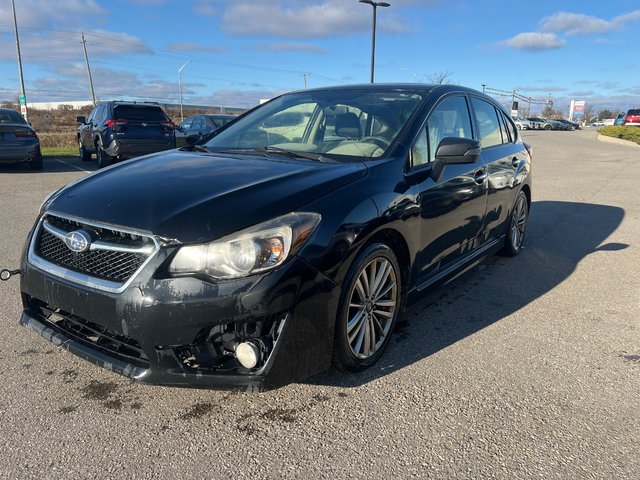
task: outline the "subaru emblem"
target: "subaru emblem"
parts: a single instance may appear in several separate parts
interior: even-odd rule
[[[66,235],[64,240],[66,245],[70,250],[74,252],[79,253],[89,250],[92,240],[90,234],[86,231],[81,229],[70,232]]]

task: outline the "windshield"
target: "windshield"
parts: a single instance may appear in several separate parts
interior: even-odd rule
[[[384,155],[422,99],[421,95],[411,92],[345,89],[337,90],[301,92],[285,95],[265,104],[218,133],[203,145],[212,150],[235,151],[265,151],[266,146],[268,151],[280,150],[313,154],[338,159],[342,157],[378,158]]]

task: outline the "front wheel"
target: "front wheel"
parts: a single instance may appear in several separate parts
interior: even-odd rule
[[[91,159],[91,153],[87,151],[87,150],[82,144],[81,140],[79,138],[78,140],[79,156],[81,161],[90,161]]]
[[[400,269],[394,252],[387,246],[381,243],[369,245],[355,260],[346,277],[338,311],[332,361],[335,367],[344,371],[357,372],[369,367],[378,361],[387,347],[400,309],[401,289],[401,278]]]
[[[507,256],[515,256],[521,251],[524,239],[529,211],[529,205],[527,197],[525,193],[520,191],[516,200],[512,213],[502,253]]]
[[[112,157],[109,156],[99,144],[97,144],[96,147],[96,152],[98,163],[98,168],[104,168],[111,165],[112,161]]]

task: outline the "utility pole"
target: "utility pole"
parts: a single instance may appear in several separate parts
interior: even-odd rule
[[[84,33],[81,34],[81,35],[86,65],[87,72],[89,81],[93,104],[94,108],[96,104],[96,100],[95,96],[93,83],[88,57],[86,46],[86,42],[85,40]]]
[[[486,84],[482,84],[482,88],[483,88],[482,92],[485,93],[486,93]]]
[[[306,91],[307,87],[307,78],[309,74],[308,73],[304,73],[302,74],[304,78],[304,88]]]
[[[19,68],[20,84],[21,88],[20,95],[20,103],[21,113],[27,121],[27,107],[23,73],[19,40],[17,21],[15,6],[15,0],[12,0],[13,17],[14,23],[14,27],[16,42],[18,64]]]

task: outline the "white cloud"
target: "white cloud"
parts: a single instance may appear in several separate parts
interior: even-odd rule
[[[92,17],[98,17],[105,14],[105,9],[95,0],[19,0],[15,2],[16,6],[16,16],[20,27],[30,28],[51,26],[55,24],[68,26],[77,24],[79,18]],[[7,1],[3,1],[0,5],[0,24],[7,25],[13,25],[13,18],[11,2]]]
[[[283,1],[266,3],[247,0],[237,0],[223,12],[221,27],[227,34],[237,36],[288,38],[320,38],[328,36],[345,36],[370,29],[371,14],[365,10],[366,5],[344,0],[327,0],[313,3],[307,2]],[[407,30],[406,25],[391,11],[383,16],[380,11],[378,18],[380,29],[388,32],[401,33]],[[278,21],[268,21],[277,17]]]
[[[146,74],[141,76],[135,73],[125,70],[102,67],[93,65],[92,69],[95,91],[98,98],[103,100],[117,98],[130,98],[159,101],[177,102],[179,94],[177,82],[169,82]],[[91,98],[84,63],[78,62],[53,67],[50,74],[33,80],[27,90],[30,101],[64,100],[84,100]],[[183,84],[183,94],[188,95],[196,93],[189,88],[189,84]]]
[[[20,40],[21,52],[25,60],[32,63],[43,64],[70,60],[75,61],[83,60],[84,56],[82,48],[80,32],[75,33],[52,30],[42,32],[30,30],[21,35]],[[87,49],[90,57],[97,56],[102,58],[134,53],[145,53],[149,54],[153,52],[144,41],[132,35],[95,29],[85,30],[85,37],[87,44]],[[0,51],[15,51],[15,42],[12,35],[0,35]],[[42,50],[45,43],[47,50]]]
[[[627,23],[632,22],[640,21],[640,9],[626,14],[615,17],[609,21],[598,17],[577,13],[563,12],[559,12],[544,18],[540,22],[540,30],[544,32],[557,33],[563,33],[570,36],[594,34],[600,34],[620,29]]]
[[[523,32],[501,43],[500,45],[520,50],[523,50],[533,52],[561,48],[565,46],[565,42],[556,35],[552,33],[528,32]]]
[[[564,12],[560,12],[544,18],[540,21],[540,30],[544,32],[563,33],[570,35],[595,34],[603,33],[609,31],[613,28],[611,22],[592,16],[581,14]]]

